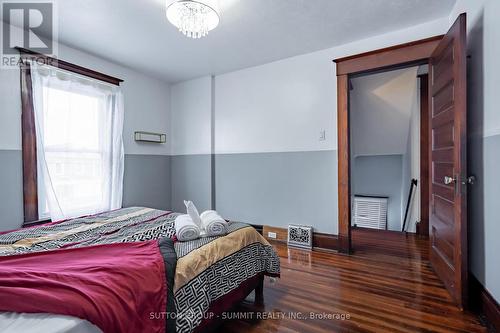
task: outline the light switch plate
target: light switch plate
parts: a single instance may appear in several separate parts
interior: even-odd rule
[[[275,239],[277,238],[277,234],[274,232],[268,232],[268,237],[271,238]]]

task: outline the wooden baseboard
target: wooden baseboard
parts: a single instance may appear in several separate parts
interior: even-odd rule
[[[313,232],[313,249],[318,250],[338,251],[338,236],[330,234],[324,233]],[[275,241],[283,243],[287,243],[287,238],[288,230],[285,228],[274,227],[268,226],[263,226],[263,231],[262,233],[265,238],[271,241]],[[276,238],[272,238],[268,236],[269,231],[276,234]]]
[[[336,235],[331,234],[314,232],[313,235],[313,247],[314,249],[323,250],[329,250],[338,251],[338,236]]]
[[[253,227],[262,235],[263,233],[263,225],[261,225],[249,224]]]
[[[263,226],[263,237],[269,240],[285,243],[287,242],[287,229],[283,228],[273,227],[265,225],[266,226]],[[274,238],[268,237],[269,233],[275,233],[276,237]]]
[[[499,304],[492,296],[476,278],[473,274],[469,273],[469,294],[470,306],[471,310],[478,313],[480,317],[484,320],[488,327],[491,332],[500,332],[500,308]]]

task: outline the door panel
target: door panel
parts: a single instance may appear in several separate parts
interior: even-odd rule
[[[453,191],[449,191],[449,189],[443,186],[437,185],[433,186],[432,185],[431,192],[435,194],[433,195],[438,198],[442,198],[451,201],[449,202],[453,202],[454,198],[454,193]]]
[[[434,98],[435,108],[435,112],[434,116],[443,112],[450,108],[453,104],[453,90],[454,84],[450,84],[448,85],[442,89],[440,91]]]
[[[453,203],[435,194],[434,199],[434,209],[433,211],[438,219],[442,222],[452,230],[454,227],[454,207]],[[448,241],[453,241],[452,239]]]
[[[431,145],[430,163],[431,167],[430,186],[430,257],[433,268],[446,286],[455,302],[461,307],[466,303],[467,271],[467,244],[466,195],[467,188],[466,181],[466,41],[466,17],[463,13],[455,22],[438,46],[430,58],[429,65],[430,103],[431,107],[430,118],[430,139]]]
[[[450,121],[454,121],[454,116],[455,116],[453,108],[449,108],[447,111],[438,113],[435,115],[433,115],[433,124],[432,124],[434,128],[437,128],[443,125],[448,124],[449,124]]]
[[[432,128],[433,140],[432,139],[433,145],[433,149],[438,150],[436,149],[449,148],[453,147],[454,141],[454,131],[453,127],[450,127],[450,121],[437,127]],[[445,117],[440,117],[443,118]]]

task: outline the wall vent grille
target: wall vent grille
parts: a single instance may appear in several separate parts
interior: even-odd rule
[[[288,242],[287,242],[289,246],[305,248],[312,249],[312,226],[294,225],[289,225],[288,228]]]
[[[353,222],[355,226],[360,227],[366,228],[386,230],[387,228],[387,214],[388,198],[370,197],[366,197],[356,196],[354,199],[354,203]]]

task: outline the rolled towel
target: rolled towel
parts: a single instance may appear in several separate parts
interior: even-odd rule
[[[203,229],[201,220],[200,215],[196,207],[192,201],[188,201],[184,200],[184,203],[186,207],[187,213],[191,218],[194,223],[201,229]]]
[[[191,218],[188,214],[183,214],[185,215],[180,215],[176,217],[175,222],[176,236],[179,241],[187,241],[196,239],[200,237],[201,232],[201,228],[195,224]]]
[[[207,236],[214,236],[223,235],[227,234],[228,230],[228,224],[217,212],[212,210],[209,210],[204,212],[200,215],[202,226]]]

